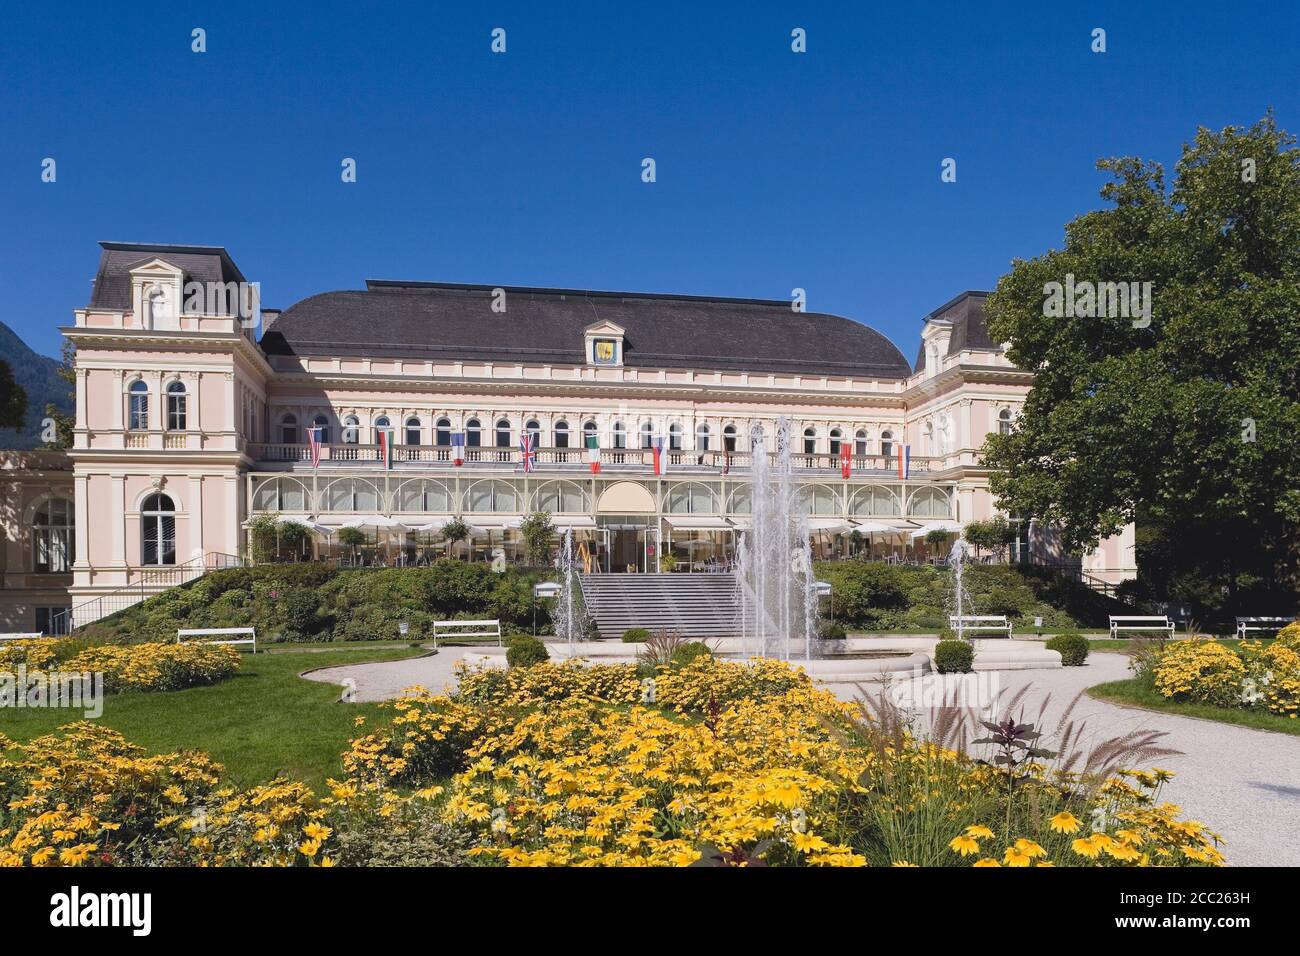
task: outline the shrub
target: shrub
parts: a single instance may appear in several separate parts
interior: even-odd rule
[[[1275,637],[1274,643],[1291,649],[1300,652],[1300,619],[1286,626],[1279,631]]]
[[[958,640],[943,640],[936,644],[933,656],[936,668],[940,674],[971,672],[973,668],[974,648],[969,642]]]
[[[282,625],[279,637],[281,641],[300,641],[309,639],[317,627],[317,600],[313,594],[305,590],[290,590],[284,594],[279,603]]]
[[[1056,635],[1045,643],[1046,648],[1061,653],[1063,666],[1080,666],[1084,664],[1089,653],[1090,647],[1089,641],[1078,632],[1067,632]]]
[[[519,635],[511,638],[507,645],[507,662],[510,668],[531,666],[549,661],[549,655],[545,645],[540,639],[527,635]]]
[[[627,629],[622,636],[622,642],[627,643],[642,643],[648,640],[651,635],[649,629],[637,627]]]
[[[828,619],[821,619],[818,624],[818,636],[820,640],[832,640],[841,641],[846,639],[847,635],[846,630],[842,624]]]
[[[671,665],[675,667],[681,667],[700,657],[712,657],[712,649],[703,641],[692,641],[683,644],[674,650],[671,656]]]

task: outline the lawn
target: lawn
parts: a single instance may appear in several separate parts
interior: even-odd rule
[[[359,714],[374,718],[382,713],[377,704],[340,704],[338,686],[299,678],[301,671],[340,664],[399,659],[428,652],[404,645],[383,647],[358,646],[341,648],[336,645],[311,647],[277,647],[266,653],[243,655],[239,674],[215,685],[170,692],[106,695],[100,723],[114,729],[152,753],[190,748],[205,751],[225,766],[229,780],[242,785],[260,783],[280,774],[323,790],[326,777],[341,775],[340,755],[357,731],[354,721]],[[63,709],[5,709],[0,709],[0,732],[22,742],[81,718],[81,714]]]
[[[1168,700],[1136,678],[1097,685],[1089,689],[1088,694],[1096,699],[1183,716],[1210,720],[1264,730],[1300,735],[1300,719],[1292,719],[1264,712],[1224,708],[1202,703],[1185,703]]]

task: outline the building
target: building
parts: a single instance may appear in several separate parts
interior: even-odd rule
[[[520,520],[530,512],[547,510],[558,528],[573,530],[588,568],[600,572],[656,571],[670,554],[681,569],[697,569],[726,559],[745,524],[752,428],[762,426],[766,453],[774,454],[778,419],[790,422],[792,464],[820,554],[925,555],[924,530],[989,517],[996,510],[978,454],[988,432],[1011,428],[1033,377],[1011,365],[984,325],[984,293],[964,292],[923,319],[916,369],[881,333],[842,317],[797,311],[782,301],[370,280],[365,289],[316,294],[281,312],[261,308],[261,336],[246,309],[245,278],[224,248],[104,243],[90,301],[63,332],[77,347],[75,448],[5,468],[11,491],[1,615],[12,630],[38,627],[42,608],[74,607],[78,625],[248,552],[249,521],[263,514],[310,526],[312,554],[338,554],[337,530],[359,524],[368,544],[348,559],[401,563],[441,552],[440,528],[458,518],[473,530],[461,554],[507,561],[518,554]],[[1132,529],[1084,558],[1084,569],[1112,582],[1133,574]],[[1025,524],[1014,557],[1051,556],[1052,536]]]

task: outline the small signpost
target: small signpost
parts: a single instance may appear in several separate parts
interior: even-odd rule
[[[532,631],[534,637],[537,632],[536,623],[536,602],[538,598],[554,598],[561,592],[561,586],[559,583],[546,581],[536,583],[533,587],[533,626]]]

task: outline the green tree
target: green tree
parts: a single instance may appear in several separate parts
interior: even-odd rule
[[[520,531],[524,541],[525,554],[530,565],[537,566],[546,564],[549,560],[551,544],[557,531],[552,523],[550,513],[541,510],[530,515],[521,522]]]
[[[1112,206],[1080,216],[1066,226],[1064,247],[1015,263],[988,301],[989,329],[995,341],[1010,342],[1009,359],[1036,377],[1014,432],[989,437],[984,463],[997,470],[990,482],[1004,509],[1058,525],[1066,548],[1079,552],[1135,520],[1173,564],[1159,568],[1166,597],[1178,597],[1174,583],[1203,602],[1224,593],[1229,608],[1243,589],[1293,602],[1300,522],[1300,312],[1300,163],[1294,137],[1277,129],[1270,113],[1250,128],[1200,129],[1179,160],[1171,189],[1159,164],[1131,157],[1103,160],[1097,165],[1113,176],[1100,193]],[[1085,283],[1150,283],[1150,312],[1090,309]],[[1076,294],[1065,310],[1057,289],[1073,281]],[[1152,571],[1139,550],[1141,574]]]
[[[27,397],[25,391],[15,379],[11,368],[7,361],[0,360],[0,427],[11,428],[23,428],[27,409]]]
[[[45,447],[51,449],[67,449],[73,447],[74,439],[75,415],[62,413],[54,403],[47,403],[44,412],[46,417],[55,421],[55,440],[45,442]],[[76,347],[70,340],[64,340],[61,352],[61,362],[56,374],[67,383],[70,397],[69,406],[75,408],[76,400]]]
[[[441,531],[441,540],[448,545],[448,555],[450,558],[452,550],[456,544],[469,538],[471,533],[470,527],[462,519],[456,518],[444,525]]]

